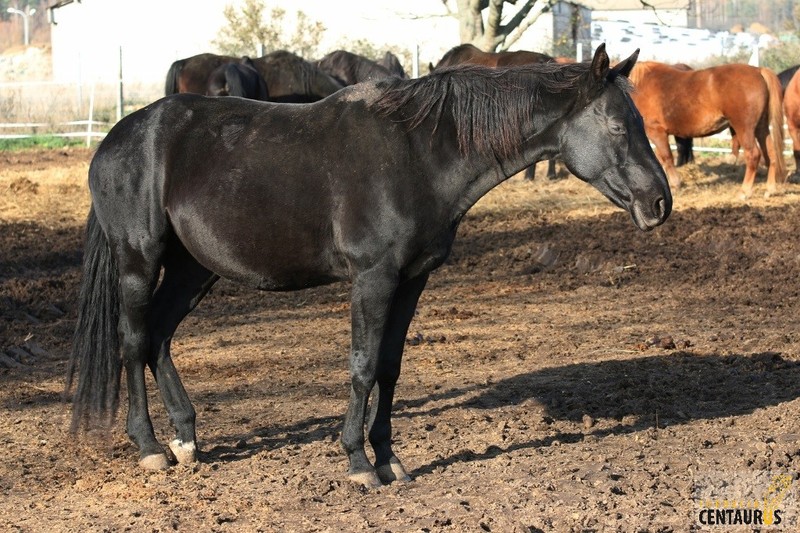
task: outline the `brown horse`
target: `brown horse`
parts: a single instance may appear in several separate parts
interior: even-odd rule
[[[554,58],[546,54],[530,51],[519,51],[485,52],[472,44],[466,43],[457,46],[447,51],[435,66],[430,67],[431,72],[444,67],[461,64],[472,64],[495,67],[513,66],[554,62]]]
[[[729,127],[735,129],[737,141],[745,152],[746,169],[740,196],[744,199],[751,195],[759,161],[762,154],[768,167],[767,197],[786,181],[786,170],[783,158],[783,113],[780,81],[772,70],[741,64],[727,64],[700,70],[686,71],[658,62],[642,62],[637,64],[630,77],[636,88],[631,95],[644,120],[646,133],[656,147],[656,154],[664,167],[673,188],[679,187],[681,180],[674,164],[668,141],[668,134],[684,137],[702,137],[715,134]]]
[[[789,135],[791,136],[793,144],[793,153],[795,161],[795,169],[794,174],[800,174],[800,75],[795,72],[785,89],[783,104]]]

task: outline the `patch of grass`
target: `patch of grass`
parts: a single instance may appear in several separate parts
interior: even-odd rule
[[[12,151],[36,148],[54,149],[63,148],[69,146],[76,146],[85,144],[85,138],[79,137],[61,137],[49,135],[37,136],[24,138],[8,139],[0,139],[0,151]]]

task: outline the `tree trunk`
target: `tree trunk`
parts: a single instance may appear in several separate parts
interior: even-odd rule
[[[479,47],[484,33],[484,27],[481,12],[485,6],[486,0],[457,0],[460,38],[461,43],[472,43]]]

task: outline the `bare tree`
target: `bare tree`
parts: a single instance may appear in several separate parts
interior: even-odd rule
[[[457,17],[459,21],[460,38],[462,43],[471,43],[485,51],[506,50],[517,41],[520,37],[540,16],[555,4],[557,0],[454,0],[441,0],[450,14]],[[512,6],[511,10],[517,9],[504,21],[503,13],[508,4]],[[456,7],[455,12],[451,6],[453,2]]]

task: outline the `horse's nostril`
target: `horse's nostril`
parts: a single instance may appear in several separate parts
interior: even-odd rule
[[[664,197],[659,197],[656,201],[654,205],[654,210],[659,219],[663,219],[666,209],[666,203]]]

